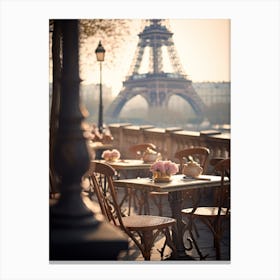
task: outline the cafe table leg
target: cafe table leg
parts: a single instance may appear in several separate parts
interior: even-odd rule
[[[144,209],[144,215],[150,215],[149,197],[149,195],[148,191],[144,190],[139,190],[141,191],[140,196],[141,194],[141,202],[139,202],[143,205]]]
[[[186,250],[183,239],[183,230],[184,226],[181,212],[183,200],[181,191],[176,191],[174,192],[169,192],[168,197],[168,199],[170,206],[172,214],[172,217],[177,220],[176,227],[176,229],[173,228],[172,234],[172,238],[174,243],[177,250],[177,254],[174,254],[174,258],[181,260],[194,260],[194,258],[186,254]]]

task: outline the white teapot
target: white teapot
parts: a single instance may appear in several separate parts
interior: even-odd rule
[[[162,156],[160,155],[162,154],[158,153],[152,149],[151,148],[147,148],[145,152],[144,150],[143,157],[143,161],[147,163],[151,162],[155,162],[157,160]]]
[[[198,163],[194,161],[191,161],[183,165],[183,168],[182,173],[187,176],[189,176],[195,178],[199,177],[202,173],[203,172],[203,168]]]

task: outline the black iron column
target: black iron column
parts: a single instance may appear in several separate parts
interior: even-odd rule
[[[127,248],[127,240],[122,233],[109,224],[96,220],[93,213],[84,205],[81,195],[81,179],[83,175],[89,168],[89,157],[81,125],[83,118],[79,105],[79,86],[80,82],[79,73],[79,39],[78,20],[61,20],[62,29],[63,49],[63,62],[59,122],[57,137],[54,150],[54,167],[60,179],[60,184],[61,196],[57,203],[50,207],[50,260],[93,260],[116,259],[119,251]]]

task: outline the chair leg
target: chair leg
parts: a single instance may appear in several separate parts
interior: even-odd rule
[[[142,253],[143,256],[145,260],[150,260],[151,256],[151,250],[153,246],[154,239],[153,236],[153,232],[151,231],[145,231],[141,236],[140,234],[141,240],[141,242],[143,246]]]
[[[162,249],[161,255],[161,259],[163,259],[163,255],[165,247],[167,244],[172,250],[173,256],[176,257],[177,255],[177,251],[175,245],[172,240],[171,237],[170,232],[168,227],[163,230],[163,231],[165,235],[166,239],[165,240],[164,247]]]
[[[192,217],[188,217],[189,221],[189,223],[187,225],[187,229],[190,235],[191,242],[194,246],[199,256],[200,260],[205,260],[208,255],[209,254],[203,255],[200,249],[194,236],[192,231],[194,227],[197,232],[197,229]],[[197,237],[199,236],[197,233]]]
[[[198,231],[197,228],[196,224],[194,222],[192,225],[194,230],[197,237],[199,238],[199,236],[200,236]]]
[[[211,231],[213,236],[213,247],[215,248],[216,260],[220,260],[221,258],[221,240],[223,231],[222,228],[220,219],[218,219],[213,222],[209,221],[206,217],[206,219],[202,219],[202,220],[208,227]]]
[[[163,232],[165,236],[165,240],[162,248],[161,249],[157,249],[160,254],[161,258],[161,260],[163,260],[164,252],[164,251],[166,247],[167,246],[168,246],[172,249],[172,253],[175,258],[176,258],[177,254],[177,251],[175,245],[172,240],[171,237],[170,233],[169,228],[167,228],[162,231]]]
[[[213,227],[214,229],[213,235],[214,237],[214,243],[216,254],[216,260],[220,260],[221,258],[221,245],[222,229],[221,220],[219,219],[216,220]]]
[[[216,257],[216,260],[220,260],[221,258],[221,251],[220,240],[220,236],[219,236],[216,234],[215,233],[213,237],[214,241],[214,245]]]
[[[204,256],[200,250],[196,240],[193,235],[192,230],[189,230],[190,235],[192,243],[194,246],[199,256],[200,260],[205,260],[208,255],[208,254],[205,255]]]
[[[216,231],[213,235],[214,235],[214,245],[216,253],[216,259],[219,260],[221,259],[221,233],[222,235],[220,228],[218,227],[217,226]]]
[[[167,244],[167,240],[165,239],[163,246],[161,249],[157,249],[160,254],[161,258],[162,261],[163,259],[164,251]]]

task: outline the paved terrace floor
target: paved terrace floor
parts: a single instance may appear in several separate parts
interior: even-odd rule
[[[206,261],[216,261],[215,256],[215,250],[213,246],[213,238],[211,233],[208,227],[202,223],[197,222],[196,225],[200,236],[196,239],[199,247],[203,255],[207,255]],[[119,261],[144,261],[140,251],[135,244],[131,241],[129,241],[129,250],[121,253],[119,257]],[[223,237],[221,247],[221,260],[216,262],[226,261],[230,261],[230,228],[228,223],[225,231]],[[156,241],[152,251],[151,257],[151,261],[161,261],[161,257],[159,251],[162,247],[164,243],[164,236],[159,236]],[[163,196],[163,216],[171,217],[171,212],[167,198],[167,196]],[[150,215],[158,215],[158,210],[154,203],[149,199],[150,209]],[[187,254],[193,257],[195,260],[200,261],[199,255],[194,247],[192,250],[187,251]],[[164,259],[166,259],[170,256],[171,250],[169,247],[166,247],[164,254]],[[207,203],[211,198],[211,194],[205,193],[203,203]],[[185,232],[184,237],[185,246],[189,248],[189,243],[187,240],[189,234]],[[125,189],[119,188],[118,191],[118,198],[122,197]],[[127,211],[128,202],[126,200],[121,210]],[[133,206],[131,210],[131,215],[136,214],[138,210]],[[189,207],[188,202],[189,201],[185,201],[184,207]],[[99,211],[98,209],[95,211]]]

